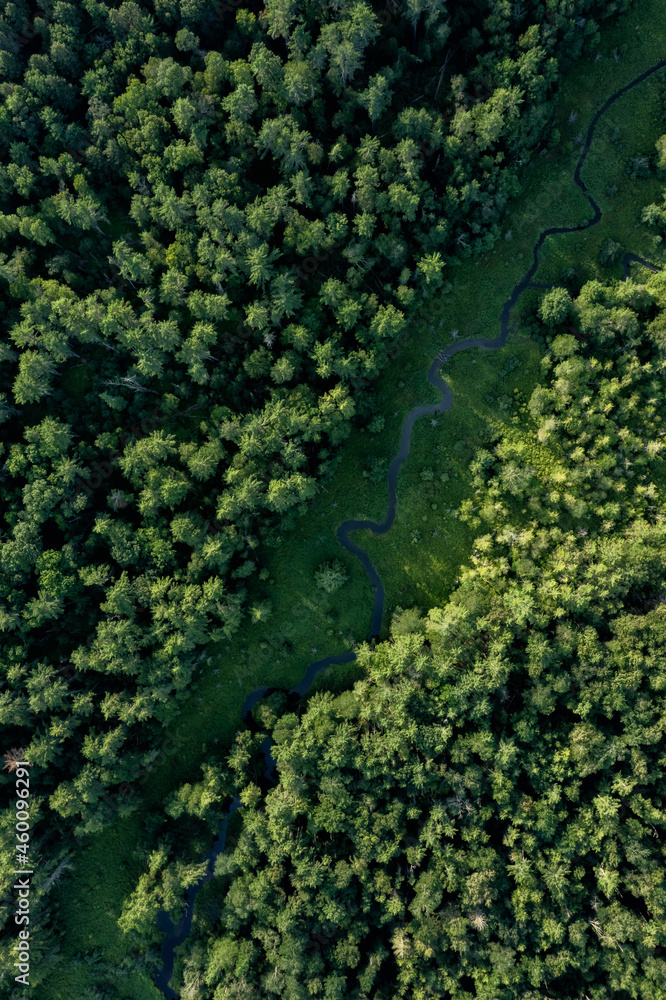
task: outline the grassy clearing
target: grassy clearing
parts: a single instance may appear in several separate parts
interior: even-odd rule
[[[394,527],[386,536],[367,536],[361,543],[369,553],[385,582],[387,609],[417,604],[425,611],[446,598],[470,549],[473,533],[455,518],[455,511],[470,492],[468,468],[478,448],[490,443],[498,426],[512,420],[518,390],[527,391],[538,381],[540,352],[536,344],[516,336],[499,355],[482,349],[466,352],[453,359],[445,373],[454,391],[454,401],[451,411],[439,417],[423,419],[415,429],[412,452],[404,466],[398,487],[398,510]]]
[[[472,532],[454,519],[453,512],[470,493],[467,465],[475,450],[491,437],[493,426],[519,424],[518,403],[528,397],[539,379],[539,347],[520,335],[520,313],[535,303],[538,292],[525,293],[513,318],[517,329],[501,352],[476,350],[454,357],[445,374],[455,395],[452,410],[433,425],[426,417],[415,426],[410,459],[404,464],[398,486],[398,511],[393,529],[385,536],[357,533],[357,541],[367,550],[385,582],[388,606],[417,604],[425,610],[448,595],[471,545]],[[426,383],[425,370],[432,355],[451,340],[451,330],[459,330],[459,337],[497,336],[502,303],[530,265],[535,237],[545,227],[575,225],[591,217],[593,211],[571,178],[582,147],[576,137],[585,135],[596,108],[614,91],[663,56],[666,11],[656,3],[645,2],[625,22],[634,34],[618,28],[605,37],[600,60],[589,58],[577,66],[565,80],[557,119],[562,138],[558,147],[540,156],[525,170],[525,192],[517,201],[505,228],[505,239],[483,261],[457,263],[449,272],[453,290],[415,330],[411,343],[418,346],[421,364],[407,375],[404,392],[412,399],[435,401],[435,393]],[[600,122],[583,171],[583,179],[604,213],[599,224],[586,232],[551,237],[542,248],[536,282],[559,283],[564,269],[573,268],[578,282],[622,276],[621,258],[614,266],[603,266],[599,260],[601,247],[607,239],[658,264],[665,258],[661,243],[640,219],[642,206],[661,199],[663,184],[654,177],[632,181],[626,170],[634,155],[653,157],[656,139],[666,131],[661,90],[666,83],[664,70],[613,105]],[[627,44],[627,55],[617,62],[611,55],[621,41]]]
[[[457,262],[449,268],[450,292],[416,317],[398,355],[376,383],[374,410],[386,418],[382,435],[360,432],[347,440],[335,479],[309,504],[307,513],[265,558],[266,580],[250,587],[249,606],[272,601],[271,617],[242,629],[233,643],[213,649],[173,732],[184,740],[179,752],[153,772],[145,804],[136,815],[77,845],[71,877],[55,888],[55,908],[66,929],[62,963],[40,989],[43,1000],[67,1000],[84,995],[86,986],[112,984],[118,996],[142,1000],[158,1000],[162,995],[151,982],[150,969],[133,966],[116,923],[123,902],[145,866],[146,819],[159,813],[165,796],[185,781],[198,779],[200,763],[229,744],[239,725],[241,704],[249,691],[260,685],[292,687],[312,659],[338,652],[363,639],[369,626],[373,594],[361,567],[336,544],[335,528],[346,517],[384,518],[386,507],[385,469],[396,449],[402,420],[412,406],[438,398],[425,374],[433,355],[450,341],[452,329],[462,336],[496,336],[501,305],[529,265],[534,241],[544,226],[574,224],[590,217],[589,206],[570,180],[578,153],[576,134],[585,131],[595,109],[610,94],[663,56],[666,10],[658,0],[642,0],[621,26],[604,34],[599,62],[591,58],[575,66],[564,82],[559,114],[562,144],[525,168],[524,193],[513,205],[502,240],[484,260]],[[398,514],[392,531],[382,538],[359,532],[356,537],[369,553],[385,581],[388,608],[417,604],[424,609],[446,598],[471,547],[471,534],[451,513],[470,492],[468,466],[473,450],[487,440],[498,422],[522,434],[519,408],[538,380],[540,347],[521,335],[518,329],[502,352],[472,351],[453,359],[446,373],[455,394],[454,407],[433,426],[425,419],[416,424],[411,454],[398,483]],[[598,264],[599,247],[607,237],[618,241],[624,248],[659,262],[652,232],[638,222],[640,207],[656,198],[661,186],[653,180],[633,182],[622,172],[634,152],[652,153],[655,140],[662,130],[658,80],[653,79],[615,105],[601,127],[586,166],[585,179],[607,215],[594,231],[551,240],[544,249],[538,281],[556,281],[564,267],[574,267],[581,279],[621,274],[621,268],[605,269]],[[314,588],[315,567],[332,557],[344,562],[350,578],[343,588],[328,599]],[[316,686],[342,687],[359,670],[352,665],[322,673]],[[627,44],[626,57],[616,62],[610,53],[620,44]],[[573,109],[577,122],[567,124]],[[618,194],[604,193],[615,184]]]
[[[586,232],[551,238],[543,248],[540,266],[536,280],[545,283],[558,281],[562,270],[568,267],[575,269],[577,282],[623,277],[621,258],[623,252],[635,253],[659,265],[665,260],[662,239],[655,239],[656,231],[639,221],[643,205],[662,200],[663,182],[657,179],[653,169],[650,177],[632,179],[629,169],[632,158],[639,154],[653,160],[656,140],[666,131],[661,91],[666,85],[666,71],[662,71],[647,83],[619,100],[607,113],[598,125],[596,136],[582,172],[582,177],[602,210],[603,216],[598,225]],[[615,265],[604,265],[600,260],[601,248],[608,239],[622,247]],[[577,122],[567,128],[571,133],[577,126]]]

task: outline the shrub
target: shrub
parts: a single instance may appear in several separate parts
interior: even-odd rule
[[[612,266],[620,259],[623,249],[621,245],[612,239],[608,239],[603,242],[600,252],[599,259],[602,266]]]
[[[347,574],[342,564],[338,559],[333,561],[321,564],[316,571],[314,575],[316,586],[326,593],[331,594],[337,591],[343,586],[347,579]]]
[[[648,157],[641,155],[635,155],[630,160],[627,169],[627,173],[633,181],[640,179],[648,179],[651,175],[650,163]]]
[[[566,320],[570,313],[571,307],[571,300],[569,294],[566,289],[557,287],[553,289],[545,294],[542,300],[539,310],[539,316],[546,325],[553,327],[560,324]]]

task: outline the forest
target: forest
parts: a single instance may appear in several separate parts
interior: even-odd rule
[[[170,817],[203,817],[220,806],[224,782],[231,773],[244,808],[234,848],[217,859],[213,890],[183,965],[183,996],[212,998],[273,996],[362,998],[427,997],[558,998],[658,997],[666,970],[664,863],[664,706],[666,635],[666,515],[663,504],[665,423],[658,408],[666,367],[666,275],[644,285],[587,283],[574,302],[562,287],[546,293],[535,318],[550,342],[542,362],[545,378],[527,403],[534,430],[533,447],[518,447],[509,432],[478,454],[473,466],[475,498],[459,512],[479,529],[472,558],[449,602],[426,614],[400,609],[393,615],[390,640],[358,652],[366,677],[347,692],[315,692],[302,713],[288,711],[283,696],[274,696],[257,709],[258,733],[240,732],[225,769],[181,790],[166,806]],[[144,949],[150,942],[145,918],[158,901],[179,907],[174,888],[201,874],[170,860],[168,836],[151,856],[150,868],[123,913],[124,927]],[[278,780],[265,783],[260,745],[267,731],[272,737]]]
[[[643,0],[510,0],[353,2],[151,0],[116,3],[17,0],[0,11],[0,456],[0,722],[4,739],[3,792],[11,800],[17,760],[27,759],[39,791],[32,803],[35,928],[32,981],[55,997],[79,996],[57,985],[67,927],[59,914],[76,848],[142,811],[150,773],[165,766],[164,738],[209,670],[211,651],[273,615],[271,560],[280,557],[360,434],[385,429],[377,404],[381,376],[410,338],[416,313],[440,308],[461,269],[470,272],[503,244],[511,206],[525,190],[525,169],[564,144],[556,116],[562,76],[595,52],[610,25],[623,24]],[[253,728],[203,762],[144,825],[151,860],[114,917],[132,957],[149,976],[159,956],[158,910],[180,911],[183,891],[202,875],[201,850],[235,793],[244,802],[205,898],[216,895],[178,959],[182,997],[467,997],[592,1000],[652,996],[662,981],[660,812],[662,520],[661,404],[666,343],[666,282],[657,274],[646,282],[557,282],[522,319],[522,332],[543,346],[540,383],[520,412],[531,447],[502,427],[474,456],[457,523],[475,540],[457,587],[436,609],[397,608],[378,646],[354,637],[361,680],[342,693],[320,689],[294,711],[279,694],[256,708]],[[14,815],[2,815],[4,959],[13,946]],[[139,996],[105,971],[78,986],[81,1000]],[[665,138],[629,164],[630,176],[666,179]],[[346,563],[320,561],[311,584],[319,601],[344,584]],[[666,233],[666,208],[659,200],[635,211],[653,234]],[[275,742],[276,785],[260,780],[265,734]],[[617,264],[623,248],[609,240],[603,266]],[[87,965],[108,970],[99,939]]]
[[[234,633],[248,610],[244,581],[261,570],[261,552],[279,527],[299,513],[330,470],[354,417],[367,420],[361,398],[405,326],[405,311],[414,297],[441,283],[446,256],[459,249],[471,254],[491,245],[517,180],[517,164],[550,135],[559,59],[574,59],[597,30],[595,19],[532,4],[518,15],[507,3],[481,4],[483,32],[472,7],[416,6],[405,16],[413,28],[407,47],[400,17],[385,27],[367,2],[331,8],[275,2],[256,15],[245,7],[221,19],[204,3],[104,6],[55,3],[43,16],[18,3],[6,6],[3,21],[2,181],[3,391],[2,659],[6,678],[1,723],[42,771],[51,809],[82,833],[97,831],[114,815],[106,790],[133,782],[149,762],[157,732],[172,719],[206,642]],[[608,16],[619,4],[582,5]],[[411,98],[425,86],[430,99],[417,108]]]
[[[152,14],[129,1],[116,9],[92,2],[78,6],[56,3],[46,18],[12,3],[4,13],[2,166],[3,418],[2,658],[6,679],[1,715],[12,745],[29,748],[31,762],[42,769],[51,809],[83,832],[98,831],[113,814],[105,789],[133,782],[151,758],[152,735],[172,719],[207,641],[233,634],[248,611],[244,581],[261,570],[261,551],[279,527],[299,513],[333,465],[363,395],[403,329],[410,300],[442,282],[445,257],[465,244],[469,254],[492,244],[509,197],[517,190],[516,164],[548,136],[560,52],[573,60],[596,29],[595,20],[555,12],[539,28],[540,3],[516,16],[507,3],[492,4],[479,31],[472,8],[414,7],[412,42],[403,48],[400,19],[383,28],[369,4],[349,4],[318,31],[321,10],[269,3],[260,18],[245,7],[219,21],[207,4],[156,4]],[[456,59],[472,64],[438,91],[433,65],[452,73]],[[432,99],[417,108],[409,98],[427,86]]]

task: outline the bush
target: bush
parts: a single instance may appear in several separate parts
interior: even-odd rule
[[[574,288],[577,282],[575,269],[568,267],[561,271],[560,276],[560,282],[570,290]]]
[[[333,561],[321,564],[318,568],[314,575],[315,582],[317,587],[326,593],[331,594],[337,591],[343,586],[347,579],[347,574],[342,564],[338,559]]]
[[[662,180],[666,180],[666,135],[662,135],[657,141],[655,145],[657,150],[657,154],[655,158],[655,165],[658,177]]]
[[[641,155],[636,155],[630,159],[627,169],[627,173],[633,181],[640,179],[648,179],[651,175],[650,163],[648,157]]]
[[[600,252],[599,259],[602,266],[612,266],[620,259],[623,249],[621,245],[612,239],[608,239],[603,242]]]
[[[542,300],[539,310],[539,316],[546,325],[553,327],[562,323],[568,318],[571,310],[571,300],[569,294],[565,288],[555,288],[545,294]]]

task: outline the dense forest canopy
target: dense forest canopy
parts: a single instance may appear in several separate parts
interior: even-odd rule
[[[151,759],[151,734],[172,719],[205,643],[234,634],[247,611],[245,579],[261,572],[261,550],[304,504],[330,470],[355,412],[367,420],[370,380],[376,376],[405,325],[405,312],[424,289],[440,287],[447,255],[482,251],[496,239],[509,197],[519,189],[518,168],[542,142],[556,140],[551,126],[559,67],[597,37],[596,21],[624,7],[617,3],[416,3],[385,18],[366,3],[248,5],[230,14],[202,2],[106,5],[89,0],[83,3],[6,4],[2,20],[0,275],[3,281],[2,326],[3,516],[0,538],[3,689],[0,716],[13,745],[27,747],[56,813],[83,831],[100,830],[118,807],[104,789],[132,782]]]
[[[543,360],[545,382],[532,393],[525,418],[533,423],[533,444],[518,444],[510,428],[474,462],[477,495],[459,511],[479,528],[474,556],[450,602],[426,615],[400,610],[393,616],[392,639],[358,654],[368,676],[344,694],[316,693],[300,717],[276,703],[262,708],[258,718],[273,738],[278,779],[272,788],[260,779],[260,734],[240,733],[229,761],[242,802],[242,825],[234,847],[217,860],[217,883],[184,964],[183,995],[192,998],[397,998],[615,1000],[659,996],[666,972],[664,865],[664,692],[666,684],[666,515],[663,496],[663,399],[666,280],[661,274],[646,285],[588,283],[574,302],[560,288],[546,294],[535,319],[550,342]],[[175,866],[157,857],[122,918],[137,931],[150,899],[163,899]],[[170,812],[198,816],[209,776],[172,801]]]
[[[600,22],[630,7],[629,0],[505,0],[297,3],[293,0],[223,4],[201,0],[107,3],[16,0],[0,12],[0,464],[0,719],[7,747],[29,757],[40,788],[31,818],[50,858],[35,877],[35,968],[54,942],[44,900],[62,873],[69,836],[94,833],[138,807],[137,781],[154,764],[163,727],[173,722],[211,642],[230,639],[254,614],[247,587],[268,577],[263,557],[335,468],[343,440],[374,417],[372,386],[426,296],[447,293],[446,264],[485,253],[498,240],[509,201],[520,191],[522,164],[559,140],[554,113],[561,70],[598,42]],[[646,523],[661,545],[650,481],[616,496],[581,430],[582,464],[568,486],[504,442],[476,462],[481,500],[460,510],[473,526],[493,530],[478,542],[477,569],[497,589],[508,564],[522,567],[515,614],[535,615],[542,630],[551,611],[534,568],[581,553],[576,572],[604,565],[591,534],[615,527],[627,544],[607,557],[629,595],[659,571],[633,558]],[[658,413],[662,293],[658,281],[647,290],[587,290],[568,319],[595,348],[584,359],[566,331],[549,354],[558,382],[530,404],[542,447],[567,479],[569,416],[558,411],[560,394],[587,412],[599,376],[633,389],[616,438],[600,406],[600,463],[621,440],[627,470],[653,460],[659,451]],[[201,981],[224,997],[260,989],[297,990],[292,981],[263,985],[274,946],[290,954],[300,930],[286,926],[283,944],[268,933],[248,950],[252,912],[236,925],[230,909],[214,932],[223,944],[199,940]],[[431,989],[426,952],[406,938],[405,965],[394,966],[395,911],[373,961],[366,954],[362,919],[332,965],[320,955],[306,974],[334,997],[346,981],[360,996],[395,973],[402,991]],[[334,734],[341,710],[353,730],[364,698],[371,718],[394,681],[373,679],[371,664],[415,657],[438,699],[444,680],[436,641],[423,648],[422,626],[407,614],[394,628],[418,633],[366,656],[369,680],[344,702],[316,699],[301,728],[289,714],[275,724],[296,741],[319,711]],[[142,938],[160,901],[173,906],[200,869],[181,861],[175,870],[166,844],[123,915],[123,927]],[[228,780],[209,768],[205,784],[169,801],[169,817],[203,816],[226,796]],[[262,796],[250,788],[244,838],[270,838]],[[621,358],[605,357],[596,313],[624,338]],[[571,305],[555,295],[543,303],[543,324],[560,323]],[[507,499],[529,488],[532,528],[525,527]],[[14,832],[10,814],[2,817],[3,856],[10,872]],[[222,876],[237,887],[257,873],[234,861]],[[427,719],[433,705],[419,685],[413,710]],[[501,599],[482,588],[470,618]],[[656,616],[645,627],[650,644],[660,637]],[[589,535],[564,544],[573,522]],[[412,802],[395,823],[419,820]],[[357,951],[366,969],[352,987]],[[313,827],[310,849],[316,866],[320,842]],[[241,744],[235,762],[254,759]],[[407,746],[402,717],[394,735]],[[377,918],[385,901],[368,903]]]

